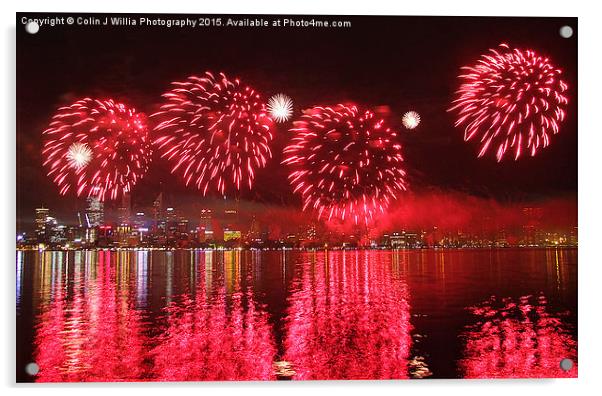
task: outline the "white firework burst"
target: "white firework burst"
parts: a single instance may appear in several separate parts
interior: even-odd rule
[[[408,111],[403,115],[402,122],[403,124],[406,129],[415,129],[420,123],[421,119],[419,114],[415,111]]]
[[[84,143],[77,142],[70,145],[67,154],[67,158],[70,166],[76,169],[80,169],[86,166],[90,161],[92,157],[92,150]]]
[[[267,107],[269,112],[271,116],[275,121],[280,123],[285,122],[289,119],[293,112],[293,102],[291,98],[286,95],[282,94],[276,94],[269,99]]]

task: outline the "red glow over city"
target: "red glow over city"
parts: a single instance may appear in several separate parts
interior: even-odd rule
[[[479,157],[484,156],[489,150],[493,151],[498,162],[502,161],[506,152],[512,151],[515,161],[524,153],[531,156],[536,155],[538,149],[547,147],[551,142],[551,136],[560,132],[560,124],[565,120],[568,101],[566,94],[568,86],[560,77],[562,71],[554,66],[549,59],[531,50],[512,49],[506,44],[502,44],[496,49],[490,49],[491,54],[483,55],[476,65],[461,68],[466,72],[458,77],[463,81],[449,111],[456,111],[458,116],[455,126],[465,126],[464,141],[474,140],[480,144]]]

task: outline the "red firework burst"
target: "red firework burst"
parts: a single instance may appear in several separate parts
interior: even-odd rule
[[[360,217],[367,224],[378,213],[382,213],[401,191],[406,190],[405,173],[402,167],[401,145],[396,142],[397,133],[385,125],[384,120],[376,118],[374,113],[368,110],[360,112],[357,107],[338,104],[333,107],[315,107],[307,111],[294,125],[291,131],[295,133],[292,143],[284,149],[285,158],[283,162],[291,167],[289,179],[295,191],[301,194],[303,202],[303,209],[312,208],[316,210],[319,218],[337,218],[344,220],[351,217],[358,224]]]
[[[44,144],[42,154],[49,175],[58,186],[62,195],[74,190],[78,196],[94,196],[103,201],[107,199],[117,199],[123,192],[128,192],[147,171],[151,152],[151,147],[145,115],[123,104],[115,102],[111,99],[103,100],[84,98],[66,107],[60,107],[48,127],[43,133]]]
[[[568,100],[565,94],[568,88],[567,84],[560,79],[561,71],[552,65],[548,58],[543,57],[531,50],[510,49],[509,45],[501,44],[498,49],[491,49],[491,54],[483,55],[476,65],[461,68],[468,72],[458,77],[463,81],[449,111],[457,111],[458,117],[455,126],[465,126],[464,141],[478,140],[480,144],[479,158],[483,156],[491,147],[496,153],[497,162],[500,162],[508,150],[513,150],[515,161],[525,150],[533,157],[539,148],[550,145],[550,136],[559,132],[560,124],[565,119]]]
[[[270,130],[273,123],[259,94],[249,86],[242,86],[238,79],[230,80],[221,72],[217,78],[208,72],[202,77],[190,76],[185,82],[172,82],[173,88],[163,95],[167,101],[158,112],[151,116],[159,121],[155,128],[158,137],[154,141],[163,156],[173,163],[172,173],[179,173],[184,179],[186,185],[193,183],[205,196],[211,184],[223,195],[229,181],[236,190],[240,190],[242,181],[246,180],[248,187],[252,187],[256,169],[264,167],[271,156],[269,145],[273,138]]]

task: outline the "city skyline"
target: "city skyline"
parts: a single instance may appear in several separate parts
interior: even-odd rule
[[[200,208],[194,215],[186,214],[178,207],[164,202],[164,197],[161,192],[153,202],[152,206],[142,207],[132,207],[129,195],[125,195],[117,208],[107,212],[103,203],[93,197],[86,199],[86,208],[73,214],[79,220],[77,224],[67,224],[54,217],[50,208],[36,208],[35,232],[23,232],[18,235],[18,244],[22,247],[29,246],[51,248],[121,248],[125,247],[186,248],[274,248],[278,247],[301,248],[329,247],[334,248],[401,248],[456,247],[577,246],[577,223],[551,225],[547,220],[550,210],[559,210],[553,205],[545,207],[530,206],[506,208],[506,214],[514,223],[505,223],[499,219],[486,216],[479,221],[472,219],[467,223],[450,226],[441,221],[432,224],[419,226],[415,224],[370,226],[319,221],[306,214],[295,223],[286,227],[256,211],[247,211],[238,200],[222,200]]]

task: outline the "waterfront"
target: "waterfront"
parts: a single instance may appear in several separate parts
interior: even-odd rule
[[[60,381],[219,380],[428,378],[576,376],[577,367],[566,373],[559,369],[560,358],[576,358],[577,332],[577,249],[510,249],[430,250],[382,251],[215,251],[187,250],[163,251],[17,251],[17,381]],[[22,368],[33,360],[41,370],[33,379]]]

